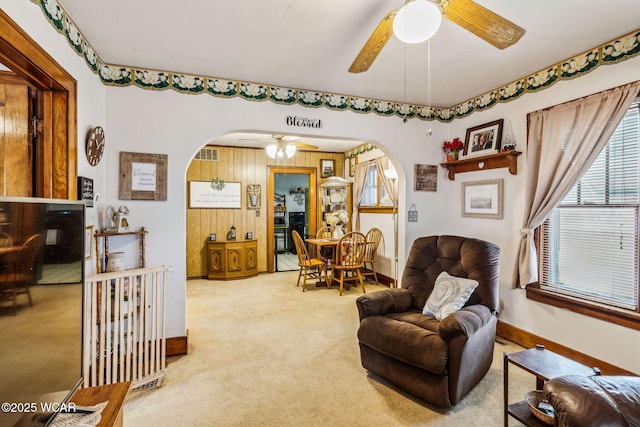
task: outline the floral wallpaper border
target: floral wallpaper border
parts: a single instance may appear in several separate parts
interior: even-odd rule
[[[269,101],[280,104],[295,104],[307,107],[322,107],[339,111],[351,111],[364,114],[373,113],[383,116],[394,116],[446,122],[471,115],[474,111],[484,111],[499,103],[512,101],[529,92],[536,92],[546,89],[559,81],[573,79],[586,74],[601,65],[613,64],[637,56],[640,52],[640,29],[495,89],[451,107],[438,107],[418,105],[292,88],[273,86],[267,84],[229,80],[212,77],[178,73],[107,64],[102,60],[56,0],[31,0],[38,4],[53,27],[65,36],[71,47],[84,58],[90,69],[96,73],[105,85],[126,86],[133,85],[150,90],[164,90],[168,89],[187,94],[207,94],[222,98],[240,97],[252,101]]]

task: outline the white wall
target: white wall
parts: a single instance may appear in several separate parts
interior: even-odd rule
[[[131,208],[133,224],[148,227],[147,265],[172,264],[176,270],[169,278],[168,336],[183,336],[186,330],[185,244],[186,170],[193,155],[203,145],[226,132],[250,130],[284,133],[295,131],[285,125],[285,115],[302,115],[322,119],[323,129],[309,130],[308,134],[370,141],[390,156],[399,174],[399,193],[400,275],[407,250],[416,237],[432,234],[460,234],[491,240],[501,246],[501,320],[505,322],[630,370],[640,373],[640,332],[526,300],[523,290],[513,290],[513,276],[519,231],[523,217],[524,154],[519,158],[519,175],[513,177],[504,169],[458,174],[455,181],[448,181],[444,170],[440,168],[437,192],[413,192],[413,164],[438,164],[444,160],[440,147],[443,141],[457,136],[464,137],[466,128],[501,118],[511,121],[519,149],[525,150],[526,113],[637,79],[640,56],[618,64],[599,67],[587,76],[559,83],[539,93],[525,95],[519,99],[447,124],[414,120],[403,123],[400,118],[317,109],[245,101],[241,99],[221,99],[206,95],[190,96],[169,91],[147,91],[133,87],[105,89],[68,45],[63,36],[56,33],[44,18],[38,6],[29,2],[3,1],[3,9],[57,60],[78,79],[79,96],[78,131],[81,141],[89,126],[104,125],[107,138],[106,157],[97,168],[91,168],[80,155],[78,174],[94,178],[97,191],[103,198],[100,206],[126,204]],[[128,151],[169,154],[168,198],[166,202],[117,201],[119,155],[119,151]],[[504,178],[505,214],[502,220],[462,218],[460,214],[460,182]],[[419,212],[417,223],[406,223],[406,210],[414,204]],[[91,220],[99,221],[94,212]]]

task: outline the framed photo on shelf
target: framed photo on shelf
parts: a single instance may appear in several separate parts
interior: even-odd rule
[[[463,158],[468,157],[472,157],[497,153],[500,151],[501,145],[503,126],[504,119],[500,119],[495,121],[484,124],[467,129],[463,154]]]
[[[466,182],[462,183],[462,217],[503,219],[503,179],[492,180],[471,182]]]
[[[335,160],[331,159],[321,159],[320,163],[321,171],[321,176],[322,178],[326,178],[331,177],[335,175]]]

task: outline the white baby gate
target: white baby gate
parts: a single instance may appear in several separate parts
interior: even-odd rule
[[[93,386],[131,380],[133,389],[159,386],[166,371],[166,339],[165,322],[166,300],[166,266],[159,266],[98,274],[85,278],[83,365],[84,387]]]

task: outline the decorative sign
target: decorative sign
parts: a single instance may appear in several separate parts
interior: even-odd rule
[[[414,189],[416,191],[437,191],[437,165],[431,165],[415,164]]]
[[[156,163],[142,163],[132,162],[132,176],[131,189],[135,191],[156,191]]]
[[[241,209],[241,183],[236,183],[226,182],[223,188],[219,190],[212,188],[211,181],[190,181],[189,204],[189,208],[218,208]]]
[[[413,204],[408,211],[408,222],[417,222],[418,220],[418,212],[415,206],[415,204]]]
[[[119,185],[119,193],[118,195],[120,200],[167,200],[168,155],[162,154],[120,152]]]
[[[320,119],[316,119],[304,117],[294,116],[286,116],[285,121],[288,126],[298,127],[317,128],[322,128],[322,122]]]
[[[93,179],[80,176],[78,178],[78,200],[85,200],[85,207],[93,207],[94,197],[94,186]]]

